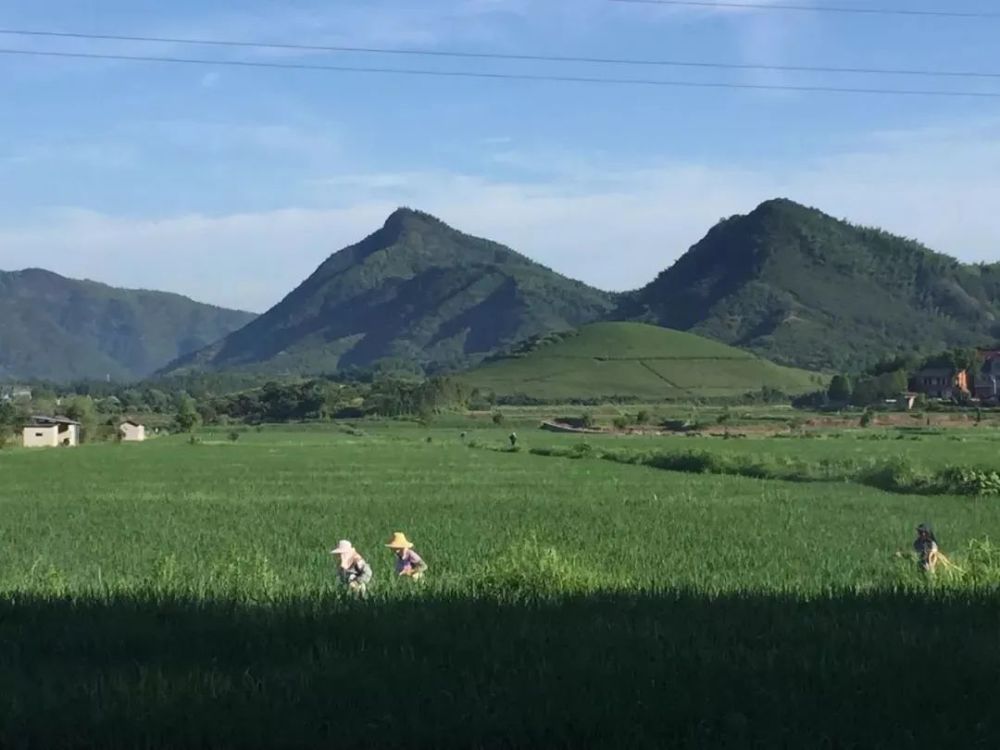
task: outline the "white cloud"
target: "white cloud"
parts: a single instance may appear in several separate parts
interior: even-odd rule
[[[671,263],[723,216],[745,212],[767,198],[783,196],[816,206],[829,213],[913,237],[966,260],[994,260],[1000,256],[1000,227],[994,217],[1000,198],[1000,124],[982,123],[957,129],[942,128],[879,134],[848,150],[808,162],[767,171],[678,163],[636,169],[584,163],[530,182],[506,181],[444,171],[343,174],[313,184],[322,209],[292,208],[215,217],[191,215],[142,220],[111,217],[83,210],[54,211],[44,223],[0,230],[0,268],[42,266],[72,276],[86,276],[120,285],[154,287],[183,292],[201,300],[260,310],[277,301],[332,252],[374,231],[394,207],[405,204],[432,212],[463,231],[496,239],[566,274],[605,288],[624,289],[642,284]]]

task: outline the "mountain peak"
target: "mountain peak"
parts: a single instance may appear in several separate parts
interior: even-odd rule
[[[447,226],[444,222],[429,213],[408,207],[399,207],[388,216],[384,224],[384,228],[405,227],[419,225]]]
[[[331,255],[314,273],[267,313],[250,325],[194,357],[175,363],[175,367],[218,370],[236,366],[268,371],[328,372],[351,366],[366,367],[383,358],[399,358],[444,368],[473,363],[520,339],[558,329],[569,329],[598,319],[611,310],[610,295],[564,277],[495,242],[465,234],[427,213],[402,206],[390,214],[382,228],[360,241]]]
[[[1000,287],[974,269],[931,252],[915,242],[874,229],[857,226],[783,197],[763,202],[748,214],[724,220],[634,298],[639,315],[665,326],[693,332],[749,349],[778,361],[812,369],[851,369],[861,362],[903,349],[940,349],[944,344],[970,346],[989,341],[1000,328],[995,322],[1000,316]]]

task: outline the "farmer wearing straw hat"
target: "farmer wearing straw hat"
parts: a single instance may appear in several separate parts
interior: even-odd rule
[[[396,571],[398,576],[420,579],[427,569],[427,565],[419,554],[414,551],[413,545],[407,538],[403,532],[396,532],[385,546],[394,551],[396,555]]]
[[[332,555],[341,557],[338,569],[338,576],[342,583],[355,593],[364,596],[372,576],[372,569],[349,540],[340,540],[337,546],[329,552]]]
[[[920,524],[917,528],[917,538],[914,542],[913,547],[917,555],[919,569],[923,572],[934,572],[936,566],[940,555],[937,542],[931,528],[926,524]]]

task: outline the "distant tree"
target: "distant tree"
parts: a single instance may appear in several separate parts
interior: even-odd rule
[[[148,388],[143,394],[146,403],[151,411],[158,413],[164,413],[168,412],[171,403],[171,399],[169,395],[163,391],[155,388]]]
[[[200,425],[201,419],[198,413],[193,409],[178,412],[175,418],[175,425],[179,431],[193,433],[195,429]]]
[[[894,371],[886,372],[878,376],[876,380],[879,395],[884,398],[893,398],[907,391],[908,387],[908,374],[906,370],[899,369]]]
[[[636,416],[636,423],[642,425],[647,424],[650,420],[650,415],[648,411],[644,409],[639,410]]]
[[[89,441],[96,438],[97,412],[95,404],[92,398],[88,396],[79,396],[68,401],[64,409],[65,416],[80,423],[81,427],[81,441]]]
[[[875,378],[865,378],[857,381],[853,389],[851,402],[859,406],[867,406],[877,402],[881,397],[879,386]]]
[[[499,411],[494,411],[491,418],[494,425],[502,425],[504,422],[504,417],[503,413]]]
[[[850,401],[852,396],[852,389],[850,380],[846,375],[838,374],[833,377],[830,383],[827,393],[830,401],[837,403],[846,403]]]
[[[0,442],[4,442],[21,428],[26,416],[19,408],[9,401],[2,401],[0,404]]]
[[[211,402],[202,402],[197,405],[196,409],[202,423],[207,424],[213,424],[217,422],[218,418],[218,413],[214,406]]]
[[[976,369],[981,364],[982,360],[978,350],[967,348],[955,348],[926,358],[923,363],[924,368],[946,368],[960,370]]]
[[[174,420],[176,428],[180,431],[193,433],[201,422],[201,417],[197,410],[195,400],[185,393],[177,395],[176,404],[177,412]]]

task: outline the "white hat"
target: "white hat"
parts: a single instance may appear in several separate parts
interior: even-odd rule
[[[329,551],[331,555],[341,555],[349,553],[354,549],[353,545],[349,540],[343,539],[338,542],[337,547]]]

